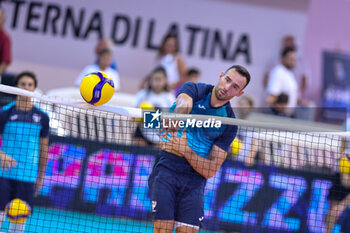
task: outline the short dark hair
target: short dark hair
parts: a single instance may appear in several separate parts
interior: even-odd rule
[[[196,68],[192,68],[188,69],[187,75],[189,76],[196,75],[200,75],[200,71]]]
[[[159,66],[155,68],[154,68],[151,74],[157,73],[158,72],[162,72],[165,76],[166,78],[167,76],[167,74],[165,68],[163,66]]]
[[[285,93],[280,93],[282,94],[278,95],[275,103],[282,104],[287,104],[289,101],[289,96]]]
[[[17,87],[20,80],[21,79],[25,76],[30,77],[32,80],[33,78],[35,88],[37,87],[38,81],[37,82],[36,76],[33,72],[29,71],[25,71],[20,73],[16,76],[15,81],[15,86]]]
[[[286,47],[286,48],[282,50],[281,54],[281,58],[283,58],[289,54],[291,52],[296,52],[296,49],[292,47]]]
[[[247,69],[242,66],[238,65],[234,65],[230,67],[225,71],[225,75],[229,70],[233,69],[241,75],[246,78],[246,85],[241,89],[243,89],[249,84],[251,77],[251,76]]]

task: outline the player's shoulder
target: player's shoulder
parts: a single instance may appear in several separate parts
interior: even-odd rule
[[[195,89],[200,91],[204,93],[209,93],[214,87],[213,85],[199,82],[193,83],[195,82],[185,82],[185,84],[183,86],[184,89]]]
[[[189,81],[184,84],[185,85],[190,85],[196,87],[205,88],[212,89],[214,86],[210,84],[199,82],[191,82]]]
[[[16,102],[14,101],[13,101],[8,104],[1,107],[0,111],[8,111],[14,107]]]
[[[10,113],[15,106],[15,101],[14,101],[10,103],[1,107],[0,110],[0,116],[3,118],[7,116],[9,116]]]
[[[210,93],[214,87],[215,86],[209,85],[211,84],[200,83],[186,82],[182,87],[179,92],[178,95],[184,93],[190,96],[193,100],[195,102],[207,97]]]
[[[230,102],[227,102],[224,106],[226,110],[227,114],[228,117],[232,118],[236,118],[236,117]]]
[[[34,112],[38,114],[44,118],[47,119],[49,119],[49,117],[48,113],[43,110],[43,109],[36,105],[35,104],[33,108],[33,112]]]

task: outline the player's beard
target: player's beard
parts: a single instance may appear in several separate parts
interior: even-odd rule
[[[214,92],[217,99],[220,100],[228,100],[231,98],[227,97],[227,93],[224,89],[216,87]]]

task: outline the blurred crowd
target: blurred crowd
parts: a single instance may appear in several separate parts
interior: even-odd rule
[[[234,110],[238,118],[247,119],[252,111],[257,111],[278,116],[311,120],[315,119],[314,103],[304,98],[308,85],[309,76],[304,59],[299,54],[296,39],[291,35],[285,35],[281,40],[279,48],[276,48],[277,57],[269,62],[261,78],[257,76],[255,80],[263,80],[260,84],[255,81],[255,85],[260,85],[264,91],[263,104],[257,103],[247,94],[240,98],[236,109]],[[162,41],[155,56],[154,66],[149,68],[148,72],[139,84],[139,91],[135,96],[134,107],[165,110],[170,108],[174,101],[182,86],[186,82],[201,82],[201,72],[200,67],[194,67],[187,63],[179,50],[179,40],[176,33],[169,33],[163,37]],[[91,59],[91,64],[84,67],[74,82],[75,86],[79,86],[84,76],[92,72],[101,71],[105,72],[114,82],[116,92],[121,89],[121,78],[119,73],[118,58],[114,43],[108,38],[101,38],[96,44],[94,51],[95,57]],[[4,12],[0,9],[0,74],[2,78],[1,83],[10,84],[6,79],[6,69],[11,63],[11,41],[9,36],[3,27],[5,19]],[[142,145],[150,145],[157,144],[158,139],[152,140],[152,136],[147,135],[143,132],[142,127],[138,126],[135,132],[135,144]],[[256,107],[265,106],[257,110]],[[136,120],[137,124],[142,124]]]

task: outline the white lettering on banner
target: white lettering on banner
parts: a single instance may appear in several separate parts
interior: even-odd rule
[[[195,124],[196,120],[194,119],[190,119],[192,120],[187,120],[187,123],[188,127],[193,127],[191,128],[195,127]]]
[[[40,81],[42,90],[46,91],[56,88],[63,88],[73,85],[75,79],[84,67],[96,61],[93,52],[99,37],[109,38],[116,44],[114,57],[120,72],[122,92],[135,93],[139,90],[135,83],[140,82],[144,75],[154,68],[157,63],[157,50],[165,34],[169,32],[176,32],[179,37],[179,51],[185,62],[190,66],[195,66],[202,72],[201,82],[215,84],[221,71],[225,71],[230,65],[239,64],[245,66],[256,79],[247,89],[247,93],[259,104],[264,91],[261,87],[262,76],[257,74],[265,73],[268,66],[273,65],[273,59],[277,54],[276,41],[282,38],[287,34],[292,34],[298,40],[303,39],[307,20],[307,10],[303,11],[276,7],[266,7],[261,4],[249,4],[242,1],[219,1],[154,0],[144,1],[102,0],[97,1],[91,0],[80,1],[62,0],[25,0],[21,1],[1,1],[1,6],[6,15],[5,28],[8,32],[14,45],[13,54],[16,60],[9,68],[9,72],[19,73],[24,66],[39,65],[37,71],[39,77],[44,77]],[[288,22],[293,22],[293,27],[288,27]],[[45,78],[49,72],[51,78]],[[245,17],[251,14],[255,17]],[[200,9],[195,12],[191,9]]]
[[[220,128],[222,124],[222,122],[213,118],[206,119],[208,120],[203,121],[195,119],[187,119],[186,121],[182,120],[163,119],[162,122],[163,129],[164,128],[175,127],[184,128],[184,127],[188,128],[192,127],[191,128],[197,127],[198,128]]]
[[[344,89],[337,87],[339,88],[333,87],[329,87],[331,88],[326,88],[325,95],[325,100],[330,101],[339,102],[350,103],[350,90]]]

